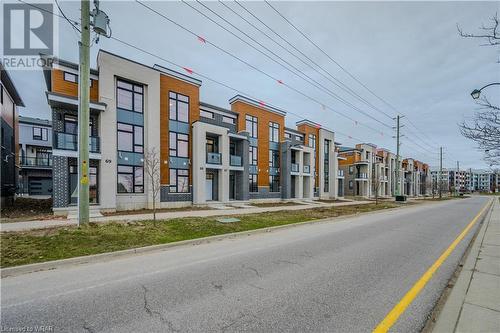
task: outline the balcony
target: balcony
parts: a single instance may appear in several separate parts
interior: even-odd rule
[[[356,179],[368,179],[368,177],[367,173],[359,173],[356,175]]]
[[[303,167],[303,171],[304,173],[309,174],[310,172],[310,166],[308,165],[304,165]]]
[[[292,163],[291,166],[291,172],[299,172],[299,164],[295,163]]]
[[[242,165],[242,157],[240,156],[234,155],[230,155],[230,166],[234,166],[241,167]]]
[[[344,170],[338,170],[338,177],[344,177]]]
[[[220,165],[222,160],[221,155],[220,153],[208,152],[206,158],[206,163],[209,164],[213,164]]]
[[[21,160],[21,166],[24,167],[51,167],[52,165],[52,157],[23,157]]]
[[[60,132],[54,132],[54,140],[53,145],[55,149],[70,150],[77,151],[78,143],[78,136],[75,134]],[[100,138],[91,136],[89,139],[89,148],[90,152],[95,153],[100,153]]]

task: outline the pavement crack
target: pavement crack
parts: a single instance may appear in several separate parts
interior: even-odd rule
[[[251,283],[245,283],[249,286],[260,290],[265,290],[265,288],[255,285]]]
[[[168,329],[173,332],[180,332],[180,329],[174,327],[173,323],[160,312],[151,308],[147,298],[147,295],[149,291],[146,287],[145,285],[141,285],[144,291],[143,296],[143,300],[144,304],[143,305],[144,309],[149,316],[153,318],[157,316],[160,321],[168,326]]]
[[[308,251],[304,251],[302,255],[301,253],[300,256],[308,258],[314,258],[314,256]]]
[[[260,278],[262,278],[261,274],[260,273],[256,268],[248,266],[243,265],[244,268],[251,270]]]
[[[256,319],[258,318],[255,315],[251,314],[246,314],[242,312],[240,312],[238,316],[230,321],[229,323],[220,327],[221,332],[224,332],[236,324],[242,319],[248,316],[253,318]]]
[[[82,327],[85,331],[91,333],[95,333],[95,331],[89,324],[85,322],[83,326]]]
[[[301,267],[303,267],[303,265],[297,262],[286,260],[277,260],[272,263],[278,264],[283,263],[293,265],[297,265]]]

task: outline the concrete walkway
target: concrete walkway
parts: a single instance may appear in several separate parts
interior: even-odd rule
[[[496,197],[494,205],[490,214],[486,219],[474,243],[457,280],[437,320],[432,332],[500,332],[500,203]]]
[[[158,212],[156,215],[158,220],[163,220],[187,217],[203,217],[218,216],[237,215],[261,213],[269,212],[301,210],[322,207],[335,207],[374,203],[371,201],[354,201],[334,203],[327,203],[316,201],[312,202],[304,202],[290,206],[278,204],[272,207],[258,207],[254,206],[247,208],[245,206],[235,207],[227,207],[227,209],[193,210],[166,212]],[[61,226],[69,226],[78,224],[76,219],[55,219],[51,220],[38,220],[22,222],[0,223],[0,232],[13,232],[56,227]],[[146,214],[134,214],[106,216],[90,218],[91,222],[102,223],[114,221],[127,222],[131,221],[152,220],[154,214],[148,213]]]

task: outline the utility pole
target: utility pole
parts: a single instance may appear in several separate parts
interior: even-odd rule
[[[78,150],[79,154],[78,159],[79,168],[78,199],[78,225],[89,223],[89,179],[88,175],[89,167],[89,119],[90,71],[90,0],[81,0],[81,40],[79,43],[79,97],[78,123],[79,127],[78,142]]]
[[[442,147],[440,147],[440,161],[439,178],[438,184],[439,188],[439,197],[441,200],[442,196]]]
[[[400,179],[400,126],[400,120],[401,116],[397,114],[396,121],[396,178],[396,186],[395,195],[397,196],[401,195],[401,191],[400,186],[401,186]]]
[[[458,196],[460,188],[460,184],[462,180],[461,178],[459,166],[459,161],[457,161],[457,176],[459,181],[458,182],[458,186],[456,186],[456,196]]]
[[[99,0],[94,0],[95,9],[91,13],[90,8],[90,0],[81,0],[81,39],[79,43],[79,88],[78,131],[78,212],[78,225],[89,223],[89,138],[90,92],[90,37],[91,29],[97,34],[96,43],[98,43],[100,34],[106,37],[111,37],[111,29],[108,34],[109,19],[105,12],[99,9]],[[91,15],[94,19],[91,23]]]

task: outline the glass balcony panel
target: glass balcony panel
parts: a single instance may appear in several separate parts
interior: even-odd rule
[[[230,155],[230,165],[233,166],[242,166],[242,160],[241,156],[234,155]]]
[[[221,164],[221,154],[219,153],[213,153],[209,152],[208,154],[207,152],[207,158],[206,163],[211,164]]]

